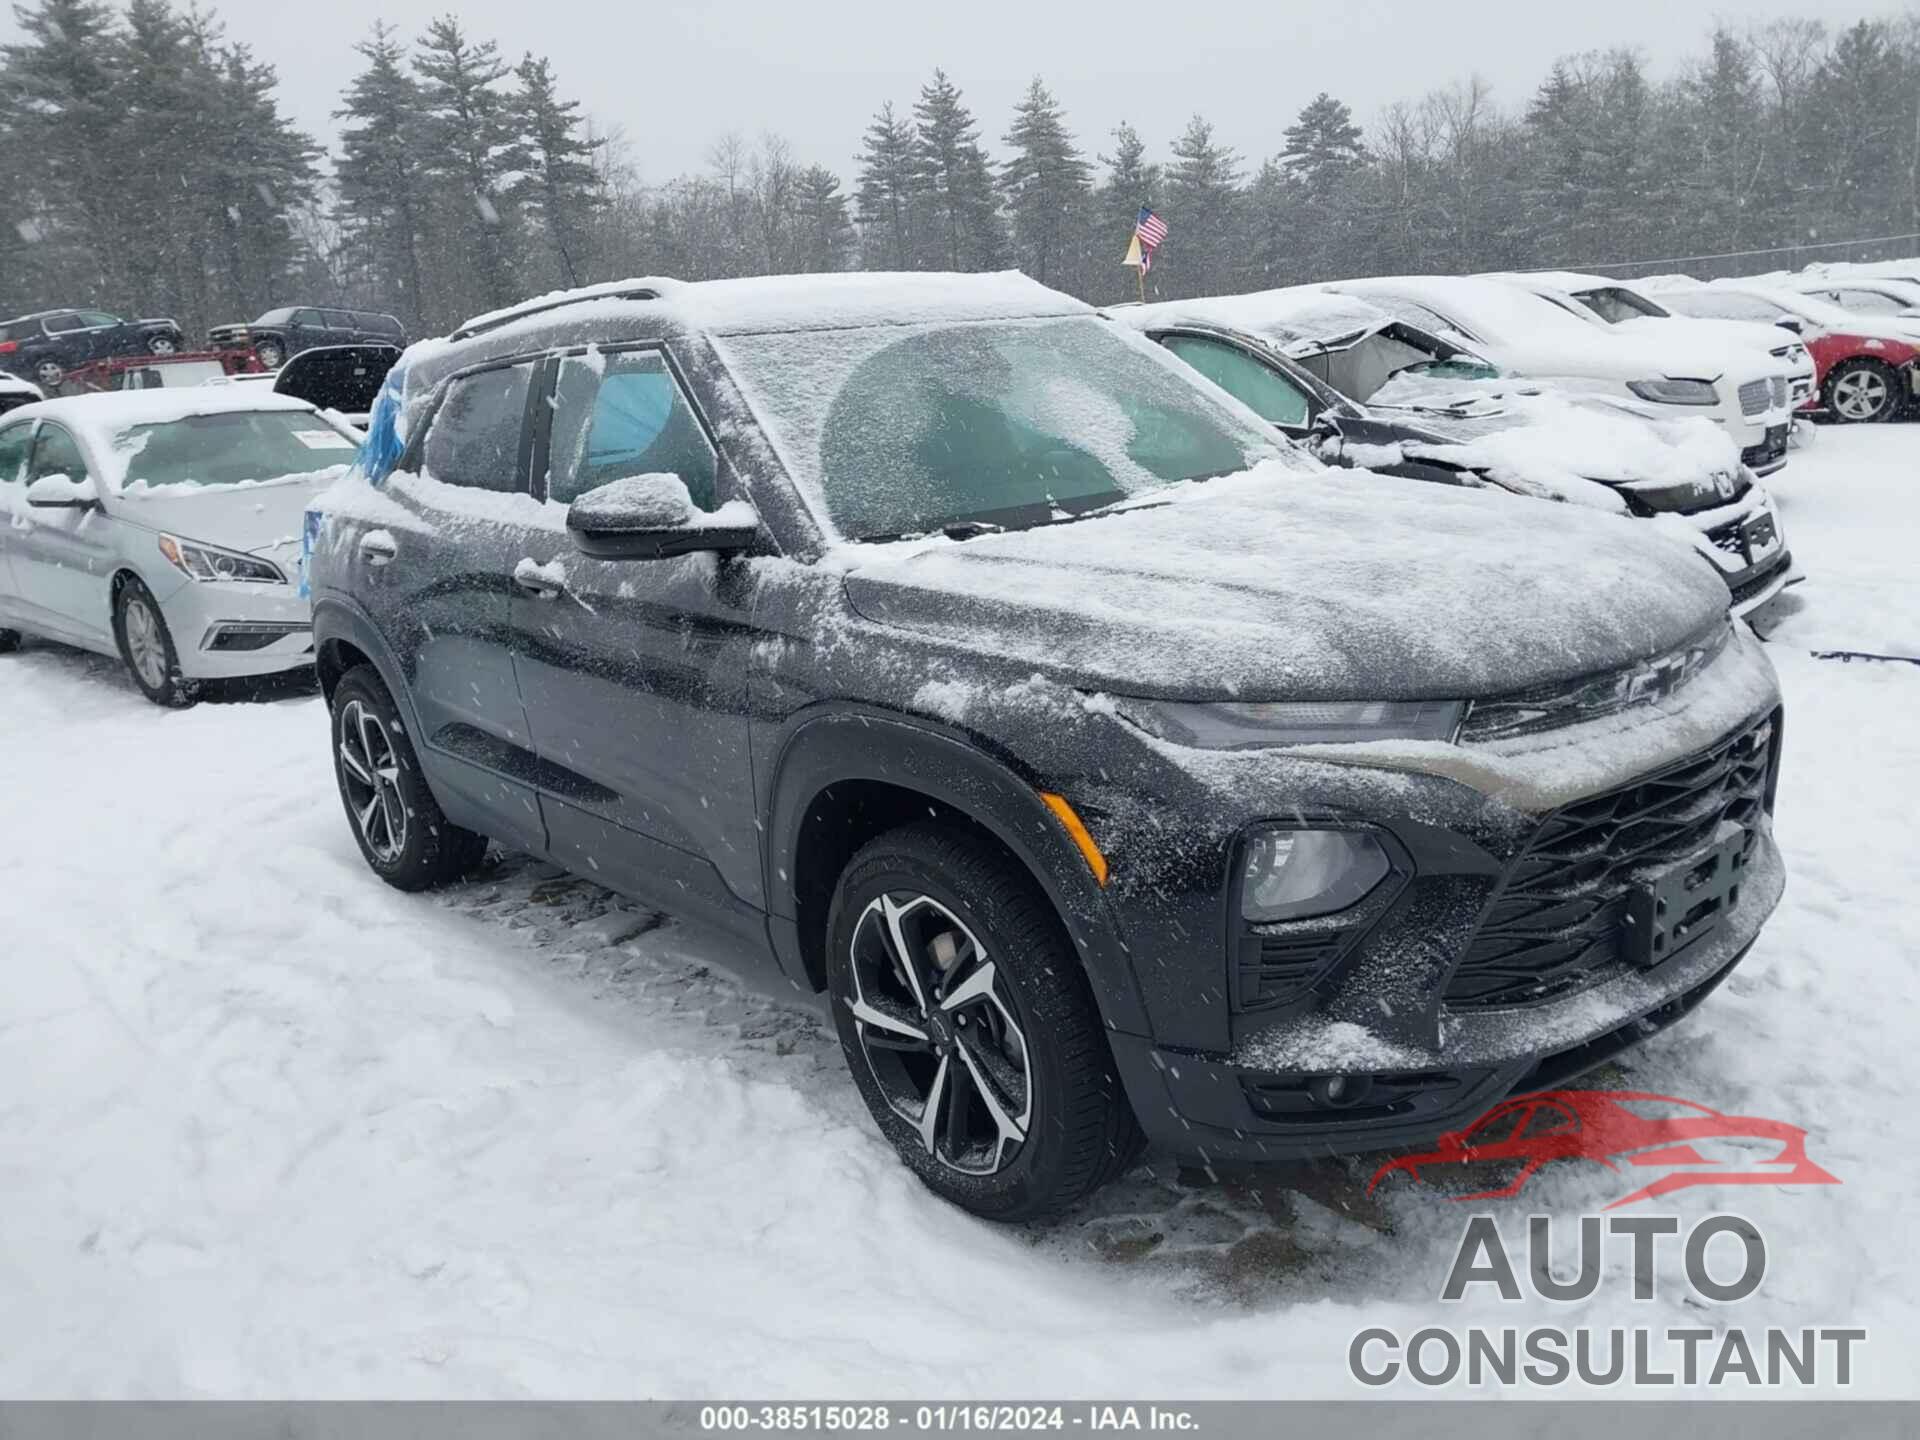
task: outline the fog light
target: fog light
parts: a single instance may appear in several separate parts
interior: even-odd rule
[[[1367,896],[1391,871],[1391,862],[1376,837],[1364,831],[1307,830],[1267,830],[1256,833],[1247,844],[1241,896],[1241,913],[1248,922],[1267,922],[1328,914],[1347,908]]]

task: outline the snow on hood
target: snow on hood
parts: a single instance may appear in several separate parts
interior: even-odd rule
[[[277,480],[214,486],[149,486],[139,483],[110,495],[107,502],[114,517],[156,530],[245,552],[268,550],[300,541],[304,513],[312,500],[348,472],[343,465]]]
[[[1727,610],[1728,595],[1717,574],[1692,551],[1640,523],[1581,510],[1517,504],[1508,496],[1347,472],[1308,476],[1272,462],[1236,476],[1153,491],[1096,518],[969,540],[842,547],[848,600],[869,619],[1032,663],[1088,690],[1212,699],[1466,698],[1607,670],[1669,650]]]
[[[1377,411],[1411,410],[1424,425],[1454,443],[1439,456],[1489,473],[1497,481],[1531,493],[1541,491],[1592,503],[1591,484],[1696,487],[1711,495],[1739,473],[1741,463],[1736,445],[1722,428],[1699,416],[1678,418],[1640,414],[1633,406],[1604,398],[1526,389],[1507,382],[1477,382],[1404,375],[1393,378],[1368,404]]]

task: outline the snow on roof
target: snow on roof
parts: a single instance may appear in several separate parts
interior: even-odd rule
[[[19,393],[30,393],[37,396],[42,393],[37,386],[19,377],[0,370],[0,392]]]
[[[43,401],[16,411],[9,417],[34,416],[57,421],[74,429],[99,434],[137,425],[167,423],[199,415],[254,411],[314,411],[309,403],[252,387],[206,385],[131,391],[102,392]]]
[[[494,328],[576,303],[643,304],[653,313],[669,315],[689,328],[719,334],[854,328],[1093,313],[1090,307],[1014,271],[983,274],[860,272],[756,277],[698,282],[640,278],[557,292],[467,321],[455,335]],[[636,290],[656,292],[658,300],[627,300]]]
[[[1329,293],[1316,287],[1298,286],[1232,296],[1210,297],[1118,307],[1109,312],[1116,321],[1140,330],[1170,324],[1204,325],[1253,333],[1286,346],[1306,341],[1326,341],[1374,329],[1393,322],[1391,314],[1354,296]]]
[[[1485,277],[1552,289],[1571,294],[1602,287],[1631,286],[1632,282],[1595,274],[1556,270],[1541,270],[1518,272],[1489,272]]]

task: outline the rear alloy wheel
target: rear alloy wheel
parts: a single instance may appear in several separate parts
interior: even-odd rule
[[[255,355],[259,363],[267,370],[279,369],[284,360],[284,349],[277,341],[264,341],[256,346]]]
[[[380,677],[369,665],[351,669],[338,684],[331,699],[335,774],[346,815],[367,864],[389,884],[404,891],[423,890],[454,881],[471,871],[485,855],[487,838],[448,822],[425,781],[406,730]]]
[[[174,339],[165,335],[154,335],[148,339],[148,351],[155,356],[170,356],[177,353],[178,347]]]
[[[181,675],[175,647],[159,606],[145,585],[136,578],[128,578],[119,589],[114,606],[115,635],[121,655],[135,684],[150,701],[166,708],[180,708],[192,704],[198,696],[198,686]]]
[[[1830,373],[1826,385],[1826,405],[1835,419],[1844,423],[1875,423],[1889,419],[1899,407],[1899,397],[1895,373],[1881,361],[1865,358],[1853,358],[1841,363]]]
[[[918,823],[883,835],[858,852],[840,880],[829,921],[828,977],[835,1021],[852,1076],[883,1134],[928,1188],[977,1215],[1003,1221],[1035,1220],[1059,1213],[1123,1170],[1139,1150],[1139,1130],[1121,1088],[1086,977],[1054,912],[1026,874],[982,841],[956,826]]]
[[[50,359],[38,361],[34,368],[35,383],[43,390],[50,392],[56,389],[64,379],[64,368],[57,362]]]

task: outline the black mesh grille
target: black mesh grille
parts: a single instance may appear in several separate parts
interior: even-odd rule
[[[1724,820],[1754,832],[1765,804],[1776,726],[1772,715],[1693,759],[1605,794],[1578,801],[1545,820],[1511,865],[1466,956],[1447,984],[1446,1004],[1455,1011],[1523,1006],[1573,993],[1605,979],[1625,962],[1624,916],[1628,894],[1646,874],[1664,869],[1706,847]]]

